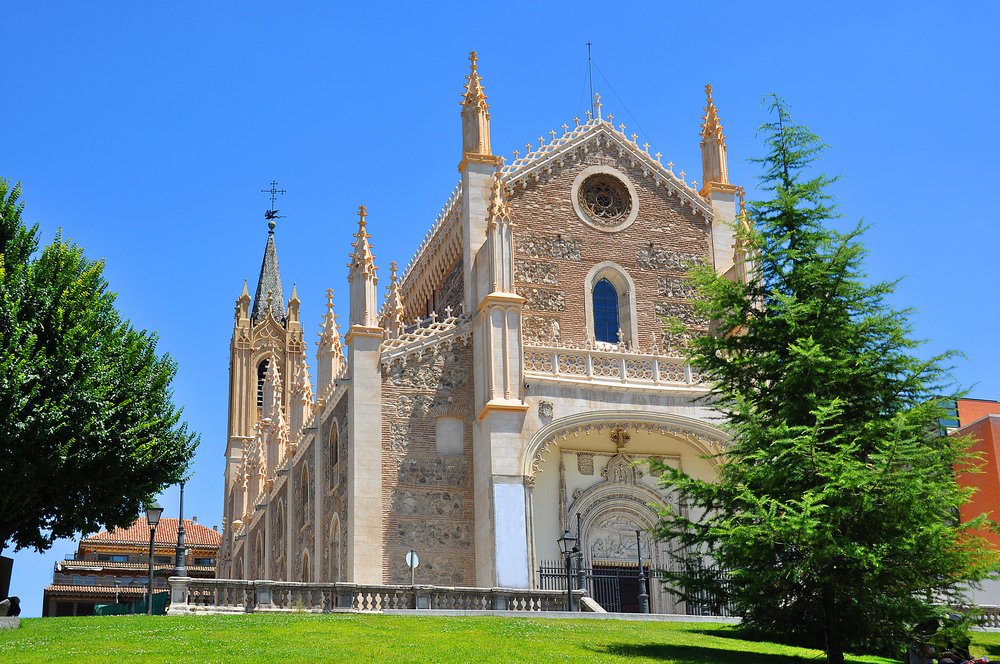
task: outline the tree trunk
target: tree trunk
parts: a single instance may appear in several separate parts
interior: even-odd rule
[[[840,633],[839,618],[836,609],[835,594],[832,586],[829,582],[823,585],[822,593],[824,609],[824,616],[827,660],[828,664],[844,664],[844,651]]]

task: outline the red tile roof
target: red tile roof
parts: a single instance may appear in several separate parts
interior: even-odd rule
[[[91,586],[77,585],[51,584],[43,590],[47,593],[61,593],[85,595],[109,595],[113,597],[115,594],[115,586]],[[118,591],[120,596],[131,595],[145,595],[145,586],[120,586]],[[163,592],[165,588],[154,588],[154,592]]]
[[[102,531],[81,540],[81,547],[91,544],[149,544],[149,524],[143,515],[127,528],[116,528],[111,531]],[[218,547],[221,541],[221,533],[196,522],[184,519],[185,533],[185,545],[190,546]],[[178,520],[174,518],[161,518],[155,532],[155,544],[169,546],[176,545],[178,533]]]

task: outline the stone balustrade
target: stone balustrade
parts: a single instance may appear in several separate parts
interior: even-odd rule
[[[465,588],[430,586],[376,585],[345,583],[309,583],[259,580],[199,579],[187,577],[170,577],[171,603],[167,613],[171,615],[211,613],[292,612],[379,612],[395,609],[427,609],[517,611],[563,611],[566,607],[565,591],[497,588]],[[573,610],[578,610],[583,590],[573,591]]]
[[[683,359],[631,352],[623,350],[609,350],[524,346],[524,370],[526,377],[538,379],[557,379],[563,381],[575,381],[598,382],[634,386],[697,386],[701,381],[701,376]]]

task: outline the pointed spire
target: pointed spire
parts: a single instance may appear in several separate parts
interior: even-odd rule
[[[475,106],[479,110],[488,112],[487,98],[485,94],[481,79],[478,72],[478,57],[476,51],[471,51],[469,56],[470,66],[470,74],[466,76],[467,81],[461,104],[465,107]]]
[[[251,316],[251,321],[256,324],[263,322],[269,312],[279,322],[284,319],[284,300],[281,282],[276,248],[273,231],[269,231],[257,286],[254,298]]]
[[[367,209],[364,205],[360,205],[358,211],[359,218],[358,227],[358,232],[353,235],[356,239],[352,246],[354,250],[351,255],[352,262],[348,265],[352,276],[357,270],[366,276],[375,276],[377,268],[374,263],[374,255],[371,250],[370,240],[371,236],[367,233],[366,226]]]
[[[297,294],[297,288],[295,283],[293,281],[293,290],[288,302],[288,319],[291,321],[297,321],[299,317],[300,300]]]
[[[707,98],[707,104],[701,127],[701,139],[700,146],[702,151],[703,173],[702,182],[706,187],[711,184],[729,184],[728,175],[727,150],[723,130],[713,98],[713,90],[711,85],[706,85],[705,90]]]
[[[251,300],[248,291],[247,282],[245,279],[244,282],[242,292],[236,301],[236,320],[249,318],[250,313],[250,304]]]
[[[472,51],[469,57],[471,65],[461,103],[462,109],[463,158],[458,170],[463,170],[465,164],[470,156],[479,159],[492,156],[490,134],[490,119],[489,108],[477,65],[478,58],[476,52]]]
[[[390,263],[390,285],[386,297],[386,321],[385,325],[392,337],[397,337],[405,327],[404,316],[404,310],[398,282],[397,272],[398,268],[397,263],[394,261]]]
[[[322,397],[334,380],[340,373],[343,363],[343,348],[337,323],[337,316],[334,312],[333,297],[333,289],[327,289],[327,309],[322,323],[317,351],[317,381],[316,390],[317,396]]]

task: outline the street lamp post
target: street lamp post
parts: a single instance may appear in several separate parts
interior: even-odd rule
[[[179,514],[178,521],[178,534],[177,545],[175,551],[175,570],[174,575],[178,577],[187,577],[185,547],[185,531],[183,515],[183,510],[184,490],[185,482],[181,480],[180,485]]]
[[[557,540],[561,552],[565,559],[566,575],[567,598],[566,611],[572,611],[572,559],[579,551],[576,545],[578,540],[571,534],[569,530],[565,530],[563,536]]]
[[[649,596],[647,592],[647,588],[641,553],[641,531],[636,529],[637,545],[637,551],[639,571],[639,593],[638,597],[640,606],[640,613],[648,614],[650,612],[649,605]]]
[[[149,550],[148,573],[147,604],[147,615],[152,615],[154,566],[153,565],[154,543],[155,531],[163,511],[163,509],[158,503],[154,503],[146,507],[146,516],[150,531]]]

